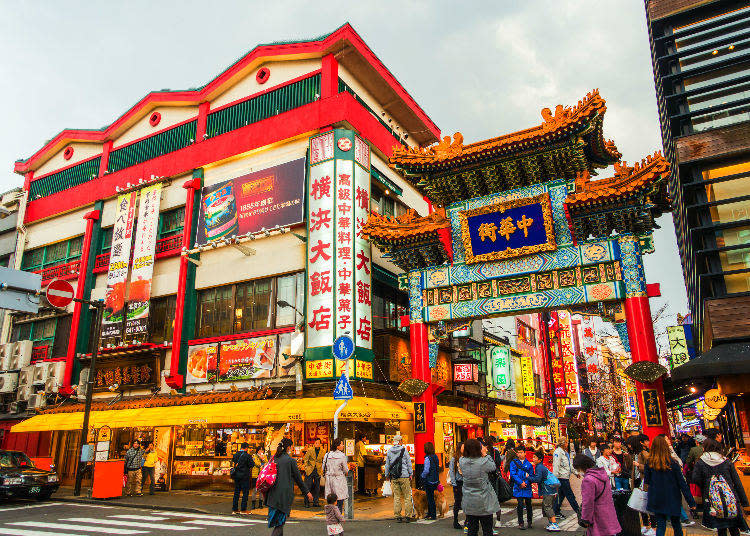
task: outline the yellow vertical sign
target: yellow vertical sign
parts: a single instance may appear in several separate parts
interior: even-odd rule
[[[521,357],[521,370],[524,400],[524,404],[527,406],[534,406],[536,397],[534,381],[533,366],[532,358],[526,354]]]
[[[560,437],[559,430],[559,421],[558,417],[553,419],[549,419],[549,440],[552,444],[556,444]]]

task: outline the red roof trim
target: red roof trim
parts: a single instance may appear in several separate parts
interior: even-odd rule
[[[348,40],[365,58],[404,101],[438,139],[441,132],[416,102],[370,49],[348,22],[321,41],[272,45],[259,45],[200,89],[194,91],[152,92],[147,95],[106,128],[102,130],[66,129],[61,132],[25,161],[15,162],[14,171],[20,174],[30,171],[32,166],[40,159],[70,142],[103,142],[113,137],[117,131],[145,111],[149,112],[158,105],[172,104],[197,105],[207,100],[226,83],[254,62],[266,57],[307,54],[321,57],[334,48],[339,41]]]

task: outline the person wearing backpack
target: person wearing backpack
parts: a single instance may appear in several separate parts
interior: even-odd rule
[[[331,494],[335,494],[337,498],[336,504],[340,512],[343,512],[343,506],[345,501],[348,497],[348,487],[347,483],[348,467],[347,458],[344,452],[345,444],[341,438],[335,438],[331,444],[331,449],[323,458],[321,474],[325,480],[325,496],[327,497]]]
[[[528,477],[529,483],[537,483],[539,487],[539,493],[542,497],[542,507],[544,516],[548,518],[548,524],[546,530],[550,532],[556,532],[561,530],[557,523],[556,517],[554,509],[557,497],[557,491],[560,485],[560,482],[555,475],[546,468],[543,463],[544,455],[544,450],[539,450],[534,453],[532,457],[532,463],[534,467],[534,474]]]
[[[748,531],[748,526],[743,516],[742,507],[748,506],[748,500],[736,469],[731,461],[722,455],[722,445],[713,439],[706,439],[703,443],[703,453],[695,464],[692,476],[692,482],[698,485],[702,491],[703,505],[703,525],[708,528],[717,530],[717,536],[726,536],[728,531],[732,536],[738,536],[741,531]]]
[[[696,504],[691,494],[682,472],[681,465],[672,457],[669,444],[664,434],[659,434],[653,439],[644,472],[644,489],[647,493],[647,511],[653,513],[656,517],[656,536],[664,536],[666,532],[666,524],[669,519],[674,531],[674,536],[682,536],[681,514],[682,506],[681,495],[685,498],[695,517]]]
[[[233,455],[232,462],[232,466],[230,470],[230,475],[234,481],[234,491],[232,509],[232,514],[249,514],[247,508],[250,489],[251,472],[254,466],[253,458],[249,451],[249,443],[243,442],[239,451]],[[242,493],[241,506],[240,503],[240,493]]]
[[[394,504],[394,516],[398,522],[411,522],[416,520],[412,496],[411,481],[413,474],[411,459],[409,453],[402,444],[402,436],[398,434],[393,437],[393,445],[388,451],[386,455],[385,465],[385,478],[391,482]],[[404,515],[401,514],[403,508]]]

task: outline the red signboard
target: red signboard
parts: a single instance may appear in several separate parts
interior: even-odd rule
[[[57,279],[55,279],[49,283],[46,292],[47,301],[54,307],[62,309],[67,307],[72,302],[75,293],[72,285],[68,281]]]
[[[454,383],[464,384],[471,383],[478,383],[478,365],[473,363],[453,363],[453,379]]]
[[[244,175],[230,180],[204,187],[202,193],[197,238],[197,244],[203,245],[219,239],[281,227],[304,222],[303,202],[305,175],[305,159],[299,159],[276,166]]]

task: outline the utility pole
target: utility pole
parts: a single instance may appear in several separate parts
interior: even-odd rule
[[[77,461],[76,474],[76,478],[74,490],[74,496],[80,496],[83,474],[86,466],[82,461],[83,449],[87,439],[89,421],[92,401],[93,387],[96,376],[96,363],[99,349],[101,328],[104,306],[103,301],[94,301],[79,299],[73,299],[83,304],[87,304],[94,307],[96,311],[95,333],[94,335],[92,353],[90,368],[85,390],[85,404],[82,428],[80,442],[80,453]]]

